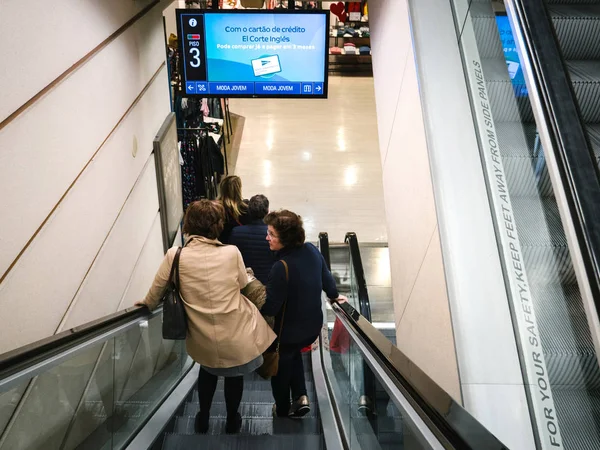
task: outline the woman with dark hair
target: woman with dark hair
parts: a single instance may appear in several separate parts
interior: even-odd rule
[[[179,263],[179,277],[180,291],[188,317],[187,352],[201,367],[198,380],[200,410],[196,417],[195,428],[198,433],[207,433],[209,425],[210,410],[219,375],[225,377],[225,397],[227,414],[226,433],[235,433],[240,431],[242,420],[238,411],[243,392],[243,375],[250,373],[260,367],[263,361],[262,353],[267,349],[276,337],[254,305],[239,292],[246,286],[248,280],[242,257],[237,247],[222,244],[217,239],[223,228],[225,216],[223,206],[217,201],[201,200],[189,204],[184,220],[183,232],[187,237],[187,242],[181,252]],[[168,251],[144,300],[138,304],[154,309],[158,304],[168,283],[171,267],[178,248],[173,247]]]
[[[232,229],[238,226],[247,224],[251,221],[248,214],[248,202],[242,199],[242,183],[240,177],[234,175],[230,175],[223,178],[220,183],[219,188],[219,198],[224,208],[226,216],[224,227],[219,236],[219,241],[228,245]]]
[[[323,322],[321,295],[323,289],[331,301],[347,302],[346,297],[338,294],[335,282],[319,250],[313,245],[305,242],[305,233],[301,217],[287,209],[268,214],[263,221],[268,225],[267,238],[271,250],[275,252],[278,260],[271,269],[267,284],[267,300],[260,312],[266,316],[276,316],[274,331],[280,330],[282,318],[284,320],[280,337],[279,366],[278,374],[270,379],[275,403],[273,410],[274,415],[281,417],[302,417],[310,411],[310,407],[305,382],[301,349],[313,343],[320,333]],[[285,267],[281,260],[285,261],[288,267],[287,277]]]

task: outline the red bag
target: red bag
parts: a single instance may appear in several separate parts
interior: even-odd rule
[[[330,341],[330,351],[338,353],[347,353],[350,347],[350,336],[349,334],[338,318],[336,318],[333,329],[332,334]]]

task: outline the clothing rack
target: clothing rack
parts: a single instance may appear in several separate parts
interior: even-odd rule
[[[225,142],[225,137],[223,134],[223,150],[225,166],[225,174],[228,175],[228,167],[227,150],[227,146]],[[211,127],[196,127],[194,128],[177,128],[178,131],[211,131]]]

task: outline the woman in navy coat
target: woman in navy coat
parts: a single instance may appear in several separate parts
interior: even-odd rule
[[[283,306],[287,299],[280,342],[279,373],[271,379],[273,394],[275,401],[273,414],[282,417],[301,417],[310,411],[310,407],[305,382],[301,349],[313,343],[319,335],[323,322],[321,294],[324,290],[331,301],[347,301],[346,297],[339,295],[335,282],[319,250],[313,245],[305,242],[305,233],[301,217],[287,209],[268,214],[263,221],[268,225],[267,238],[271,250],[276,252],[277,259],[270,272],[267,284],[267,300],[260,312],[265,316],[276,316],[274,331],[279,332],[282,318]],[[287,263],[289,273],[287,278],[285,267],[281,260]]]

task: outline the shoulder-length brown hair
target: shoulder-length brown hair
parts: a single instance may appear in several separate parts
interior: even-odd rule
[[[277,233],[280,242],[284,248],[294,248],[301,247],[305,241],[305,231],[303,227],[302,217],[289,210],[279,210],[268,214],[264,219],[264,223],[273,227]]]
[[[219,202],[203,199],[189,204],[184,218],[183,233],[189,235],[196,235],[212,239],[217,239],[223,230],[225,219],[225,214],[223,206]]]
[[[219,188],[219,200],[221,200],[226,212],[232,216],[236,220],[238,220],[240,216],[246,212],[248,206],[243,202],[242,193],[242,183],[240,177],[234,175],[230,175],[223,178],[220,183]]]

